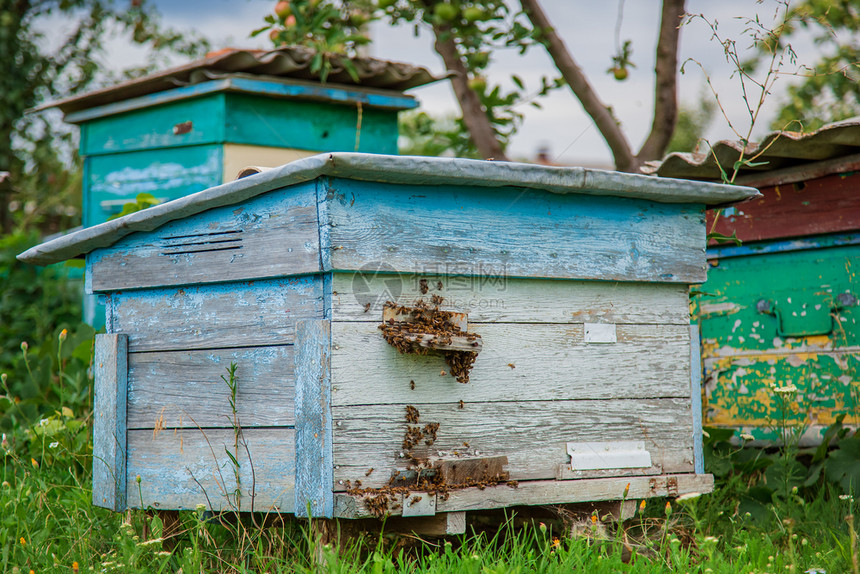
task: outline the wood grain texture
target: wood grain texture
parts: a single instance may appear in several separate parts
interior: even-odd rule
[[[92,119],[81,125],[80,154],[86,156],[160,148],[197,145],[222,142],[224,137],[224,94],[208,94],[193,100],[168,102],[137,110],[129,114],[121,114]],[[175,133],[174,126],[185,122],[191,122],[193,128],[183,133]],[[162,156],[169,157],[173,150],[162,150]]]
[[[128,336],[120,334],[96,334],[93,363],[94,385],[93,456],[93,505],[121,512],[126,508],[126,416]]]
[[[388,403],[442,403],[504,401],[533,401],[579,399],[682,397],[690,400],[690,335],[688,326],[664,325],[617,325],[619,343],[590,346],[584,342],[582,324],[474,324],[469,328],[482,336],[483,348],[470,374],[470,384],[459,384],[451,375],[439,376],[449,369],[441,356],[402,354],[385,342],[375,323],[340,322],[332,324],[332,397],[334,406]]]
[[[788,185],[760,186],[763,197],[754,199],[724,211],[716,222],[715,231],[730,236],[734,231],[743,242],[779,239],[857,231],[860,227],[860,202],[857,198],[856,191],[860,176],[855,172],[844,174],[833,174],[815,179],[808,177],[804,181]],[[709,230],[714,218],[713,211],[709,216]]]
[[[130,507],[187,510],[201,503],[209,510],[235,510],[234,493],[236,486],[232,464],[224,448],[234,449],[234,429],[184,429],[175,431],[169,430],[155,434],[150,430],[131,430],[128,436],[128,502]],[[241,491],[241,511],[276,512],[292,512],[294,496],[294,447],[295,431],[291,428],[272,429],[247,429],[242,431],[251,456],[250,460],[241,445],[239,454]],[[141,477],[140,483],[135,479]]]
[[[332,269],[359,269],[382,262],[397,271],[467,275],[504,275],[510,277],[534,277],[686,283],[700,283],[706,278],[704,260],[705,234],[703,213],[698,206],[654,203],[642,200],[555,194],[508,187],[491,190],[451,186],[402,186],[332,178],[329,193],[329,222],[320,222],[331,226]]]
[[[236,404],[240,423],[243,428],[263,426],[293,426],[295,422],[294,405],[295,381],[292,346],[135,353],[129,354],[128,426],[135,429],[154,428],[157,423],[162,428],[231,427],[232,411],[229,403],[230,391],[222,376],[227,376],[227,369],[233,361],[238,367],[236,374],[238,389]]]
[[[433,516],[411,517],[393,517],[386,522],[386,527],[389,532],[406,533],[410,532],[423,536],[448,536],[466,533],[466,512],[448,512],[446,513],[438,513]]]
[[[296,441],[296,471],[295,516],[331,518],[333,509],[331,381],[330,374],[331,348],[331,329],[329,320],[306,320],[298,322],[296,328],[295,361],[296,390],[295,397]]]
[[[386,301],[392,301],[400,305],[411,305],[417,300],[436,294],[444,298],[440,308],[447,311],[467,313],[469,323],[503,322],[508,323],[615,323],[689,325],[689,297],[686,285],[662,284],[527,279],[493,276],[455,276],[387,273],[381,268],[379,273],[333,273],[332,285],[333,291],[332,309],[334,321],[370,321],[378,319]],[[421,279],[428,281],[429,292],[424,296],[421,292]],[[443,289],[437,289],[440,281]]]
[[[269,97],[252,94],[229,93],[227,97],[226,139],[232,143],[274,146],[330,152],[335,151],[357,151],[381,154],[397,154],[398,125],[396,112],[367,106],[362,107],[361,123],[359,124],[359,108],[355,102],[333,105],[329,100],[324,102]],[[355,133],[360,126],[361,131],[358,140]]]
[[[276,279],[180,288],[164,288],[117,292],[110,295],[113,320],[111,330],[128,334],[130,350],[134,352],[185,349],[212,349],[244,346],[277,345],[292,344],[295,322],[301,319],[322,317],[322,280],[318,275],[284,279]]]
[[[428,404],[410,403],[421,412],[417,427],[433,422],[439,424],[435,443],[428,447],[422,442],[412,450],[417,457],[441,458],[470,457],[508,456],[509,463],[506,469],[513,480],[555,479],[559,465],[568,462],[566,443],[572,441],[644,440],[654,464],[661,466],[663,472],[693,472],[693,463],[690,402],[688,396],[684,399],[620,400],[570,400],[466,404],[462,410],[456,404]],[[334,433],[333,442],[335,490],[344,490],[340,481],[359,479],[365,487],[383,487],[395,470],[405,470],[409,461],[401,456],[406,429],[405,404],[393,405],[333,407]],[[368,476],[364,475],[370,467],[376,469]],[[634,477],[639,472],[633,468],[629,475]]]
[[[518,505],[541,505],[618,500],[622,498],[625,487],[629,484],[629,499],[644,499],[654,497],[677,496],[687,493],[707,493],[713,491],[713,476],[709,474],[702,475],[690,474],[674,474],[649,477],[634,477],[589,479],[573,481],[538,481],[520,482],[517,488],[501,485],[484,489],[472,488],[451,491],[447,500],[438,499],[437,512],[459,512],[503,508]],[[338,492],[335,496],[335,516],[346,518],[362,518],[371,516],[360,497]],[[392,514],[399,514],[399,509],[393,508]]]
[[[98,291],[245,280],[314,272],[319,270],[319,241],[314,183],[297,184],[288,190],[274,192],[234,205],[211,210],[169,223],[151,232],[140,232],[124,238],[109,248],[98,250],[92,254],[92,290]]]
[[[704,474],[704,456],[702,420],[703,416],[702,407],[702,368],[701,345],[698,325],[690,325],[690,332],[691,342],[690,346],[691,386],[691,401],[693,442],[695,469],[696,474]]]

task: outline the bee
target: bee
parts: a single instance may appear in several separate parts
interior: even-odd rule
[[[509,363],[506,365],[512,369],[515,369],[516,367],[514,363]]]
[[[371,306],[371,302],[370,304],[369,302],[365,304],[364,308],[364,312],[366,313],[370,310]]]
[[[365,474],[365,477],[368,477],[373,473],[374,469],[373,467],[372,467],[368,469]]]
[[[411,390],[415,390],[416,385],[414,380],[410,380],[410,388]]]
[[[429,290],[428,283],[426,279],[421,279],[419,282],[419,290],[422,295],[427,293]]]
[[[464,409],[465,404],[463,400],[460,400],[459,403],[458,408],[460,409]]]
[[[443,377],[447,375],[446,371],[445,370],[441,370],[440,373],[440,377]]]
[[[441,290],[443,289],[443,285],[442,281],[438,281],[437,284],[437,290]]]

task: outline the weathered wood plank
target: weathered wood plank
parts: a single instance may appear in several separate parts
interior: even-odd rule
[[[128,334],[130,348],[132,352],[183,349],[227,348],[243,346],[276,345],[291,344],[294,336],[294,325],[297,320],[323,316],[322,281],[319,276],[306,276],[297,278],[252,281],[248,282],[116,292],[109,295],[113,317],[112,330]]]
[[[134,353],[129,354],[128,428],[137,428],[214,427],[230,427],[233,414],[229,404],[230,390],[222,379],[231,363],[237,363],[238,390],[236,403],[240,424],[245,428],[263,426],[293,426],[295,422],[294,396],[295,382],[292,346]]]
[[[382,322],[388,322],[392,321],[404,323],[413,323],[417,320],[411,311],[415,310],[408,306],[399,306],[395,307],[389,306],[385,306],[382,311]],[[460,330],[464,332],[468,331],[468,317],[466,313],[453,313],[446,318],[446,323],[457,326]]]
[[[410,342],[413,347],[417,347],[442,351],[465,351],[479,353],[482,349],[482,340],[479,338],[471,337],[464,335],[442,336],[426,333],[404,333],[402,336],[403,340]]]
[[[138,193],[149,193],[163,201],[177,199],[219,185],[221,181],[221,145],[208,144],[175,148],[170,153],[170,159],[166,162],[163,150],[144,150],[132,154],[124,153],[85,157],[83,189],[89,194],[82,217],[85,226],[95,225],[106,221],[109,216],[120,211],[124,202],[133,201]],[[105,242],[92,247],[103,247]]]
[[[690,335],[688,326],[664,325],[618,325],[618,343],[591,345],[584,343],[582,324],[474,324],[469,328],[482,336],[483,348],[470,374],[470,384],[461,384],[449,375],[439,376],[449,370],[442,357],[402,354],[385,342],[375,323],[333,322],[332,397],[335,406],[386,403],[444,403],[498,401],[530,401],[599,398],[627,398],[690,397]]]
[[[228,93],[226,129],[225,137],[231,142],[241,144],[266,145],[325,151],[358,151],[379,154],[397,154],[398,123],[396,113],[367,105],[361,108],[338,97],[340,105],[323,102],[281,97],[275,98],[254,94]],[[360,128],[360,139],[355,133]]]
[[[93,290],[98,291],[245,280],[315,272],[319,270],[319,240],[314,183],[304,183],[284,191],[270,193],[235,205],[214,209],[169,223],[152,232],[140,232],[124,238],[109,248],[98,250],[92,254]]]
[[[466,533],[466,512],[448,512],[446,513],[438,513],[432,516],[410,517],[393,517],[386,522],[386,528],[389,532],[404,533],[410,532],[423,536],[448,536]]]
[[[860,204],[857,200],[855,191],[859,181],[857,173],[837,174],[831,173],[817,178],[805,169],[806,176],[802,184],[788,185],[764,182],[758,186],[763,196],[724,211],[713,229],[720,233],[730,235],[734,232],[746,243],[757,241],[856,231],[860,226]],[[715,212],[710,212],[708,219],[709,230],[713,224]]]
[[[509,463],[506,469],[513,480],[555,479],[559,465],[569,461],[565,445],[571,441],[600,441],[643,440],[654,465],[659,465],[663,472],[693,472],[693,463],[690,400],[688,396],[683,399],[622,400],[565,400],[534,402],[482,403],[467,404],[461,409],[458,404],[413,404],[421,415],[415,426],[438,423],[435,442],[429,447],[421,440],[413,450],[415,456],[437,458],[508,456]],[[344,490],[343,480],[360,481],[366,487],[383,487],[395,470],[405,471],[409,462],[402,444],[408,424],[405,420],[405,404],[393,405],[333,407],[334,431],[333,442],[335,490]],[[638,475],[638,470],[632,469],[629,475]]]
[[[688,493],[707,493],[713,491],[713,476],[709,474],[674,474],[650,477],[635,477],[588,479],[573,481],[537,481],[521,482],[516,489],[503,484],[483,489],[471,488],[451,491],[447,499],[439,497],[436,512],[458,512],[504,508],[517,505],[543,505],[618,500],[622,498],[625,488],[629,485],[628,499],[644,499],[654,497],[677,496]],[[371,516],[359,496],[337,493],[335,497],[335,515],[344,518],[362,518]],[[399,514],[400,510],[393,507],[392,514]]]
[[[405,186],[332,178],[330,188],[330,219],[331,233],[333,270],[362,269],[381,261],[397,271],[430,273],[687,283],[703,282],[706,278],[704,258],[705,234],[702,206],[654,203],[642,200],[574,195],[561,195],[510,187],[489,190],[450,186],[439,187]]]
[[[700,338],[698,325],[690,325],[691,345],[690,343],[691,396],[692,424],[695,470],[696,474],[704,474],[704,464],[702,412],[702,368]]]
[[[804,351],[788,350],[784,352],[748,353],[737,356],[704,357],[705,388],[705,424],[710,425],[748,428],[762,426],[758,435],[773,434],[765,430],[775,418],[785,416],[791,423],[805,426],[830,425],[840,413],[846,415],[843,423],[853,425],[860,423],[860,414],[857,409],[855,373],[860,369],[860,354],[848,348],[844,351]],[[791,396],[792,408],[783,408],[781,395],[773,391],[773,387],[787,387],[792,384],[797,390]]]
[[[159,148],[221,143],[224,137],[224,97],[219,94],[207,94],[192,100],[167,102],[136,110],[130,114],[112,114],[106,117],[90,118],[81,125],[80,152],[82,156],[90,156]],[[175,126],[182,123],[191,124],[191,129],[178,134]],[[169,159],[174,150],[162,151],[162,158]]]
[[[306,320],[298,322],[296,328],[295,361],[296,390],[295,399],[296,437],[296,471],[295,516],[331,518],[333,506],[331,381],[330,374],[331,350],[331,329],[329,320]]]
[[[507,479],[507,472],[505,468],[508,463],[507,457],[502,456],[441,461],[434,466],[435,471],[440,475],[445,484],[462,484],[479,480],[484,477]]]
[[[170,430],[154,433],[150,430],[131,430],[128,435],[128,503],[130,507],[166,509],[194,509],[196,505],[203,504],[209,510],[236,510],[235,496],[236,484],[234,468],[224,448],[234,453],[234,429],[184,429],[175,431]],[[239,500],[242,511],[277,512],[292,512],[294,497],[294,446],[295,430],[291,428],[273,429],[244,429],[242,433],[247,443],[250,461],[241,443],[237,459],[240,465],[241,496]]]
[[[689,299],[687,287],[682,285],[558,280],[550,281],[499,276],[449,276],[430,274],[392,274],[387,266],[381,266],[378,273],[333,273],[333,321],[368,321],[377,320],[385,302],[390,300],[400,305],[412,305],[415,300],[437,294],[445,299],[439,309],[468,313],[468,322],[577,323],[689,324]],[[421,293],[421,279],[426,279],[429,291],[426,295]],[[443,289],[437,288],[441,280]]]
[[[126,508],[126,416],[128,336],[120,334],[98,334],[96,337],[93,363],[94,381],[93,462],[93,505],[121,512]]]

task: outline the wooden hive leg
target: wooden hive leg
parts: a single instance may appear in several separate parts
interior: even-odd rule
[[[417,535],[432,536],[441,536],[463,534],[466,530],[466,511],[439,513],[431,516],[391,518],[386,525],[386,529],[399,533],[413,533]]]

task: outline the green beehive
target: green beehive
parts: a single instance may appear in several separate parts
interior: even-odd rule
[[[83,226],[88,227],[103,223],[139,194],[149,193],[162,203],[233,180],[241,169],[249,165],[272,167],[325,151],[356,151],[397,154],[398,112],[418,106],[416,100],[402,91],[435,80],[425,68],[371,59],[352,60],[352,74],[336,65],[323,84],[309,70],[312,53],[300,47],[287,47],[268,52],[227,49],[186,65],[50,104],[64,112],[66,121],[80,126],[80,151],[84,167],[83,196]],[[85,320],[101,326],[104,315],[92,299],[86,302]]]
[[[748,202],[709,213],[709,228],[725,236],[736,235],[744,244],[710,244],[708,281],[693,289],[693,312],[701,327],[704,422],[706,426],[732,429],[747,440],[780,440],[782,424],[802,432],[802,444],[820,443],[823,431],[841,416],[844,425],[860,424],[860,283],[856,277],[860,262],[860,175],[857,171],[860,142],[860,121],[847,120],[806,135],[778,132],[744,150],[748,157],[756,157],[756,165],[746,168],[736,181],[759,188],[763,195]],[[739,146],[721,141],[707,158],[673,153],[658,169],[659,175],[700,179],[720,177],[714,157],[725,167],[738,158]]]

